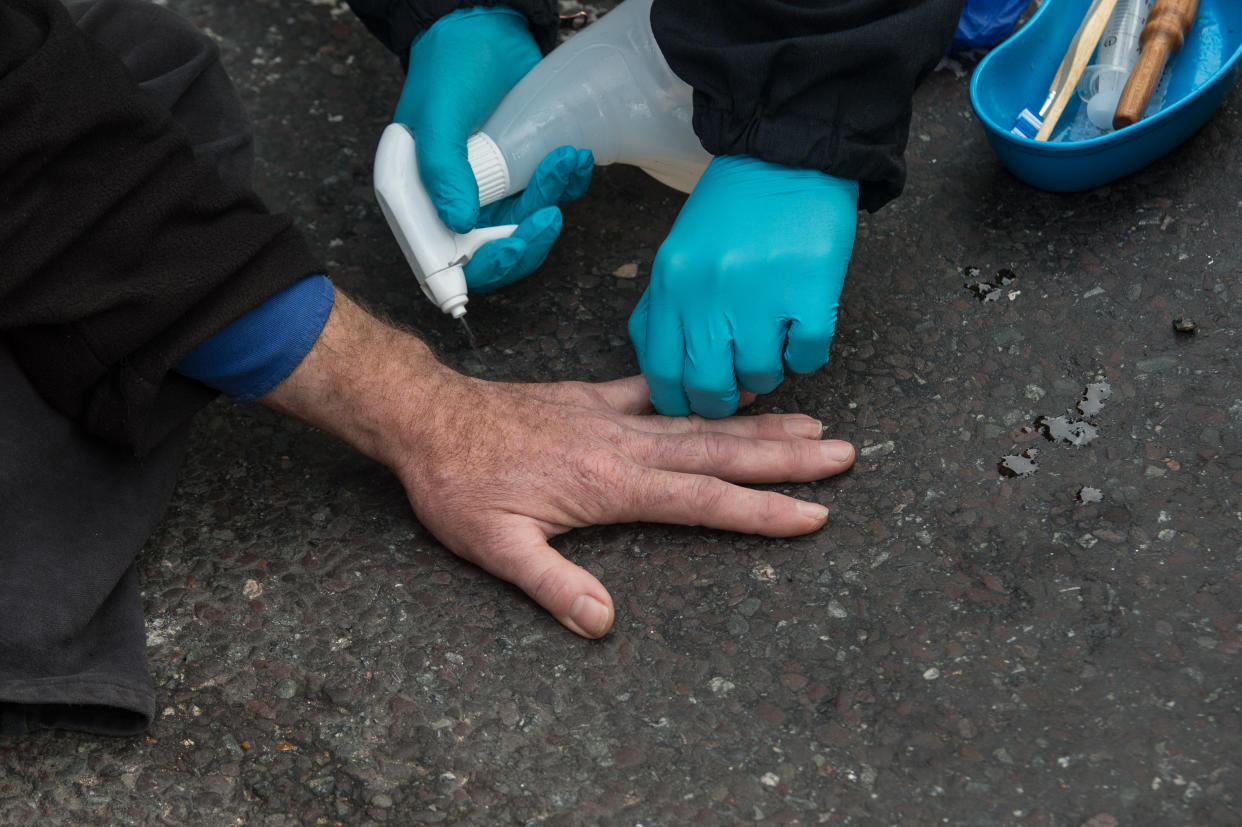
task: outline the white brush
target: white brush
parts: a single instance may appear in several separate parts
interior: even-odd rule
[[[1047,97],[1036,114],[1027,108],[1020,113],[1011,133],[1039,141],[1046,141],[1051,134],[1075,89],[1096,47],[1113,12],[1117,0],[1093,0],[1053,79]]]

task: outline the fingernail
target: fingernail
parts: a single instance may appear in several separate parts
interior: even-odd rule
[[[570,610],[570,618],[582,631],[591,636],[596,637],[602,636],[609,628],[611,617],[611,613],[607,606],[589,595],[579,595]]]
[[[813,503],[803,502],[798,502],[798,510],[804,516],[819,522],[827,521],[828,513],[828,509],[824,506]]]
[[[817,420],[796,419],[785,421],[785,430],[791,435],[795,437],[816,440],[822,438],[823,430],[823,423]]]
[[[854,455],[854,450],[853,445],[847,442],[833,440],[824,443],[821,448],[826,458],[834,461],[843,463],[851,460]]]

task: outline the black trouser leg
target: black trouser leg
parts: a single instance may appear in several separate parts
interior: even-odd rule
[[[152,719],[154,695],[146,658],[146,638],[134,559],[167,508],[186,441],[185,427],[142,458],[129,457],[92,439],[38,396],[0,340],[0,734],[54,727],[117,735],[140,733]],[[197,153],[216,157],[223,177],[240,186],[248,186],[253,157],[249,122],[221,65],[215,43],[175,13],[140,0],[94,0],[69,7],[78,27],[118,56],[144,91],[167,106],[186,131]]]

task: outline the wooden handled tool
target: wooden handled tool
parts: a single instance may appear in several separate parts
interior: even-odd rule
[[[1150,12],[1140,37],[1141,54],[1125,85],[1113,118],[1113,127],[1119,129],[1134,124],[1141,118],[1156,87],[1168,59],[1182,48],[1186,35],[1194,24],[1198,12],[1199,0],[1157,0]]]
[[[1060,65],[1051,85],[1046,114],[1042,112],[1043,122],[1033,140],[1045,141],[1049,138],[1095,50],[1116,5],[1116,0],[1094,0],[1070,45]]]

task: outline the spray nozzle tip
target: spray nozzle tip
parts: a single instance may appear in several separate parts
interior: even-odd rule
[[[468,339],[469,344],[474,355],[480,366],[487,367],[477,346],[476,340],[472,331],[464,316],[464,315],[458,317],[461,322]]]
[[[456,317],[460,320],[469,342],[472,349],[476,349],[476,340],[471,328],[468,323],[463,312],[463,314]]]

